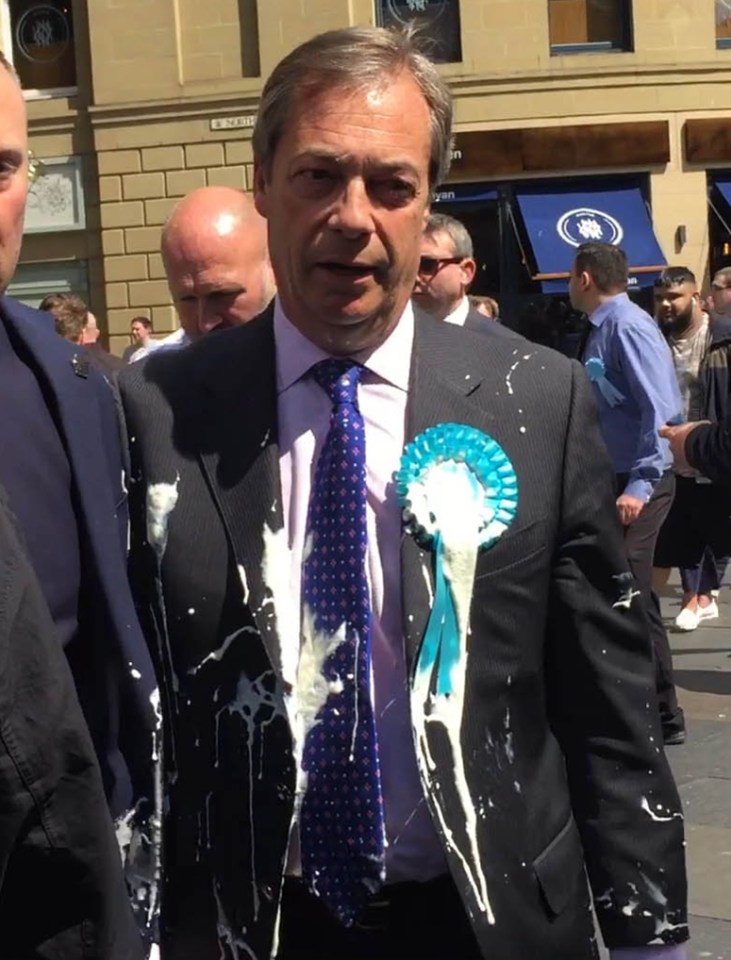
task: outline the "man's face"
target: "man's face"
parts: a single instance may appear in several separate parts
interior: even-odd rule
[[[661,328],[670,332],[684,330],[689,327],[693,319],[694,312],[698,304],[698,293],[695,285],[685,282],[665,287],[656,287],[654,291],[654,297],[655,317]]]
[[[272,273],[266,255],[264,231],[242,224],[228,234],[220,235],[209,232],[182,251],[170,250],[164,258],[169,288],[178,313],[181,325],[189,338],[195,340],[210,332],[247,323],[264,310],[274,294]]]
[[[0,294],[6,290],[15,271],[19,255],[22,238],[25,207],[28,189],[27,128],[24,99],[16,83],[4,67],[0,66]]]
[[[136,321],[131,324],[131,335],[134,343],[141,344],[149,337],[149,331],[147,327],[139,321]]]
[[[449,234],[443,230],[430,235],[424,235],[421,245],[420,267],[417,276],[413,296],[416,303],[437,319],[443,319],[449,315],[461,301],[474,276],[475,268],[474,260],[470,258],[456,259],[454,244]]]
[[[720,278],[713,281],[711,294],[712,304],[712,311],[715,316],[731,316],[731,284]]]
[[[428,107],[414,80],[405,74],[369,91],[327,90],[293,104],[285,132],[279,142],[269,171],[258,165],[254,182],[257,208],[268,219],[269,249],[285,314],[302,333],[329,353],[344,355],[371,348],[384,341],[397,324],[413,290],[429,198],[430,121]]]

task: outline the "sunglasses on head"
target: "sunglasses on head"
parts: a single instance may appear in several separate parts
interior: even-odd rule
[[[460,257],[441,258],[428,256],[421,256],[419,260],[418,273],[422,275],[433,276],[446,265],[454,264],[458,264],[462,262],[464,258]]]

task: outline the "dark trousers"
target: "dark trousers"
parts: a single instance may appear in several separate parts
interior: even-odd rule
[[[684,592],[691,594],[709,594],[711,590],[720,588],[731,551],[731,505],[727,490],[709,483],[699,483],[693,478],[677,476],[675,498],[658,538],[655,551],[655,567],[679,567]]]
[[[625,529],[625,549],[628,562],[640,590],[642,605],[646,618],[651,641],[655,667],[656,691],[663,730],[666,734],[684,729],[684,715],[678,704],[674,683],[672,657],[668,639],[661,615],[659,601],[652,589],[652,570],[658,533],[672,505],[675,488],[675,479],[672,473],[666,473],[656,486],[650,499],[645,505],[636,521]],[[628,479],[626,475],[618,475],[616,479],[617,496],[623,492]]]
[[[301,881],[293,879],[286,880],[283,894],[279,949],[276,960],[482,960],[466,912],[450,876],[425,883],[405,883],[388,886],[374,896],[356,924],[350,929],[341,926],[318,899],[309,893]]]

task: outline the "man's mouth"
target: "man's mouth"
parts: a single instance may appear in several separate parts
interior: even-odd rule
[[[346,263],[334,261],[321,261],[317,263],[318,267],[338,276],[355,280],[365,279],[373,275],[376,271],[375,267],[367,264],[357,263]]]

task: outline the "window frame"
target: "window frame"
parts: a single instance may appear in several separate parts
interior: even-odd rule
[[[731,49],[731,36],[723,37],[719,37],[718,32],[718,22],[715,18],[715,14],[718,6],[718,0],[714,0],[714,17],[715,39],[715,43],[716,49]],[[729,18],[731,18],[731,4],[729,4],[728,10],[729,14]]]
[[[632,0],[617,0],[621,5],[620,14],[622,21],[622,36],[619,44],[609,41],[585,42],[561,44],[555,44],[551,42],[550,33],[550,0],[548,0],[546,6],[549,23],[549,48],[550,56],[571,56],[579,54],[595,54],[606,53],[611,54],[634,53],[634,15]]]
[[[9,62],[13,64],[13,42],[11,22],[10,0],[0,0],[0,48]],[[23,97],[27,100],[41,100],[75,96],[78,92],[78,85],[63,87],[55,87],[44,89],[30,89],[22,88]],[[73,14],[73,3],[69,0],[71,4]],[[76,47],[74,39],[74,52]]]

